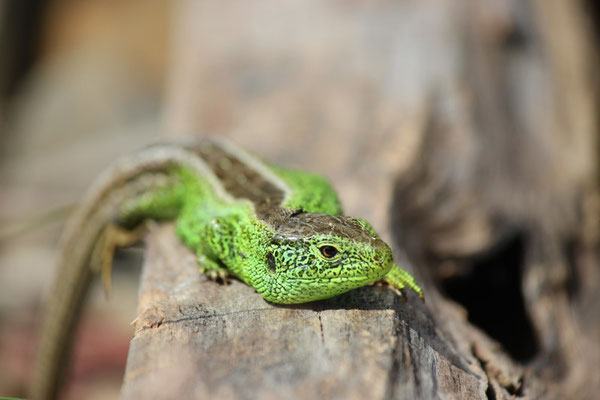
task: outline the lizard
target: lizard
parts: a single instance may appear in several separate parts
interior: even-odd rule
[[[146,220],[174,220],[176,233],[180,240],[195,253],[200,271],[213,279],[236,278],[253,287],[266,301],[277,304],[303,303],[329,298],[356,288],[383,280],[396,290],[411,289],[423,300],[423,292],[410,274],[394,263],[392,251],[366,220],[343,215],[340,201],[330,182],[321,175],[272,165],[224,140],[211,139],[191,140],[150,145],[118,160],[98,178],[68,221],[60,238],[55,277],[45,308],[31,390],[33,400],[56,397],[68,357],[69,346],[88,286],[95,272],[101,270],[105,288],[109,287],[112,256],[116,248],[131,244],[140,239]]]

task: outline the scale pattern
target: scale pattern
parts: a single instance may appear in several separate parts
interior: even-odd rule
[[[339,200],[330,183],[320,175],[270,166],[247,154],[216,142],[204,141],[196,144],[188,144],[183,148],[204,163],[206,171],[201,172],[185,164],[169,166],[167,184],[136,197],[120,210],[121,220],[126,221],[142,217],[156,218],[166,214],[176,214],[177,234],[185,244],[196,252],[201,269],[206,272],[216,272],[219,276],[233,275],[255,288],[266,300],[277,303],[301,303],[330,297],[382,279],[395,266],[390,248],[377,234],[368,222],[358,218],[343,216]],[[403,274],[394,274],[396,287],[408,286],[420,294],[420,290],[410,275],[403,270]]]

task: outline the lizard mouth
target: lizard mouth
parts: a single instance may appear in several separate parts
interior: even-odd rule
[[[357,286],[370,284],[383,278],[390,270],[394,264],[393,259],[388,252],[374,256],[370,264],[365,264],[359,263],[355,265],[341,261],[331,265],[330,268],[319,270],[316,268],[298,267],[287,270],[280,271],[276,274],[274,274],[274,278],[280,280],[302,282],[306,284],[313,282],[322,284],[331,283],[335,284],[340,283],[355,283]]]
[[[310,302],[330,298],[373,283],[382,278],[379,277],[372,278],[364,276],[356,276],[354,277],[309,278],[291,278],[287,280],[283,286],[287,286],[287,295],[274,299],[266,299],[276,303],[287,304],[293,304]]]
[[[329,282],[333,283],[352,282],[359,282],[364,281],[369,279],[369,277],[363,276],[338,276],[336,277],[322,277],[306,278],[302,278],[294,277],[288,278],[288,281],[317,282]]]
[[[385,268],[379,273],[364,275],[354,275],[356,276],[343,275],[327,277],[290,277],[285,280],[289,281],[295,281],[307,283],[312,282],[319,284],[329,283],[338,284],[351,283],[357,286],[367,285],[375,282],[383,278],[389,270],[389,268]],[[392,263],[389,263],[391,269]]]

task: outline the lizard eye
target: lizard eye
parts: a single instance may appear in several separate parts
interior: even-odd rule
[[[338,253],[338,251],[334,246],[328,245],[326,245],[319,248],[319,249],[322,255],[327,258],[331,258],[335,257]]]

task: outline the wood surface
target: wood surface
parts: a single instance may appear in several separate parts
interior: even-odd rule
[[[278,2],[263,2],[261,7],[184,2],[176,26],[176,50],[166,119],[175,132],[227,132],[230,138],[271,161],[303,166],[330,176],[350,214],[366,217],[393,243],[395,256],[423,285],[427,300],[423,305],[411,295],[406,303],[386,287],[367,287],[327,301],[292,307],[270,305],[239,281],[223,286],[198,275],[193,255],[175,240],[171,225],[154,228],[149,235],[135,336],[131,346],[123,390],[124,398],[224,398],[523,399],[595,399],[600,391],[600,338],[598,148],[597,48],[584,1],[459,1],[353,3],[345,8],[334,2],[290,2],[271,13],[264,10]],[[282,29],[290,38],[262,29]]]
[[[463,358],[461,348],[465,343],[448,341],[425,305],[412,294],[406,302],[387,287],[367,287],[327,301],[295,306],[270,305],[251,288],[236,280],[226,285],[211,281],[198,272],[194,255],[176,239],[171,224],[152,229],[147,241],[148,247],[140,291],[139,315],[136,324],[136,333],[131,345],[123,391],[124,398],[352,398],[422,398],[444,394],[483,397],[488,383],[481,365],[473,355]],[[459,319],[465,318],[457,309],[448,308],[449,315]]]

